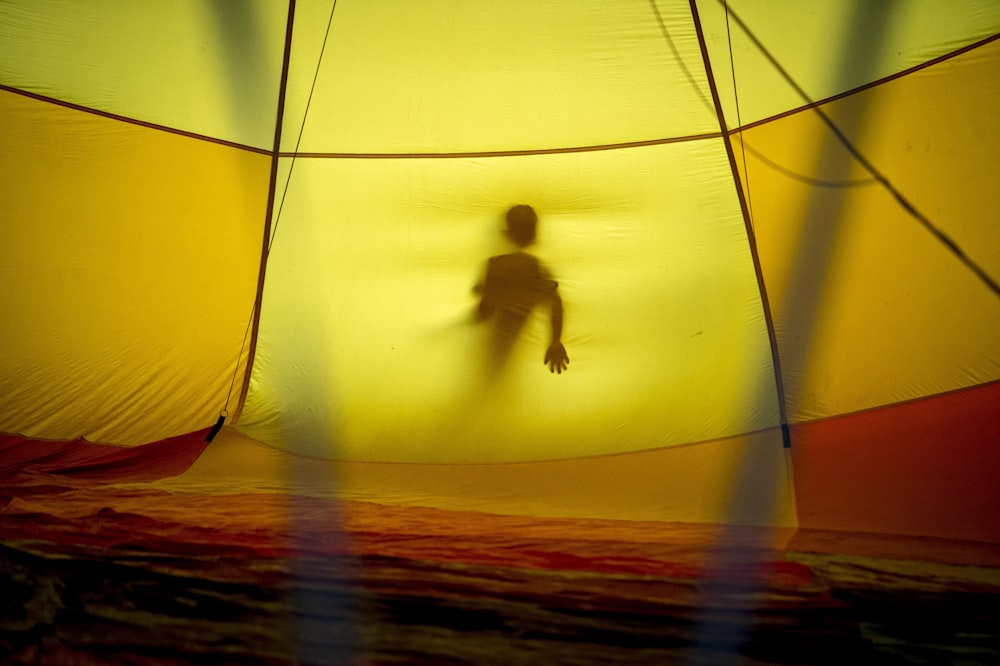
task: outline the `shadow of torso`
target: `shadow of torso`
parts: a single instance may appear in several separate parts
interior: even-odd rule
[[[488,261],[486,277],[480,289],[482,295],[478,314],[480,319],[494,318],[493,335],[488,357],[489,379],[493,379],[506,364],[514,346],[534,308],[541,304],[550,302],[557,287],[540,261],[532,255],[524,252],[516,252],[508,254],[495,256]]]

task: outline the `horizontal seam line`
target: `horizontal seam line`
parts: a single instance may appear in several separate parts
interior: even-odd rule
[[[346,159],[432,159],[475,158],[565,154],[605,151],[696,141],[723,137],[720,132],[636,141],[555,148],[523,149],[488,151],[419,152],[382,153],[366,152],[282,152],[278,155],[283,158]]]
[[[815,101],[729,130],[727,134],[732,135],[792,116],[802,112],[814,109],[907,76],[924,69],[932,67],[946,61],[987,45],[1000,38],[1000,32],[991,36],[948,53],[939,56],[911,67],[820,100]]]
[[[838,419],[862,415],[877,411],[890,409],[946,397],[987,388],[1000,383],[1000,379],[994,379],[979,384],[947,390],[941,392],[860,409],[854,411],[818,417],[797,422],[789,421],[789,427],[794,428],[812,425]]]
[[[39,101],[117,121],[150,129],[238,149],[266,156],[272,156],[272,151],[224,139],[141,120],[68,101],[54,98],[30,91],[6,85],[0,83],[0,90],[19,95]]]
[[[555,464],[653,453],[673,449],[687,448],[753,436],[781,430],[781,424],[759,429],[696,441],[684,442],[634,450],[599,453],[583,456],[527,460],[463,462],[445,461],[402,461],[380,460],[356,460],[341,458],[326,458],[299,454],[284,450],[254,437],[236,428],[240,435],[283,454],[297,458],[338,465],[365,465],[461,467],[474,467],[520,466],[544,464]],[[959,388],[934,394],[845,413],[798,422],[789,422],[788,426],[793,429],[808,426],[816,423],[853,416],[923,401],[928,401],[947,396],[986,388],[999,383],[999,379],[971,386]],[[791,450],[796,448],[793,440]]]
[[[720,132],[657,139],[573,147],[500,151],[463,151],[432,153],[310,152],[280,152],[278,157],[287,158],[291,157],[329,159],[413,159],[501,157],[592,152],[660,145],[709,139],[722,137]],[[78,111],[147,128],[268,156],[274,153],[270,150],[146,121],[55,98],[1,83],[0,90]],[[940,63],[986,45],[1000,38],[999,33],[979,41],[902,71],[827,98],[728,130],[730,136],[855,94]]]
[[[721,138],[721,132],[592,145],[548,148],[485,151],[415,152],[395,152],[389,153],[333,151],[302,152],[282,151],[277,154],[281,158],[358,159],[440,159],[522,156],[606,151]],[[198,133],[171,127],[118,114],[6,85],[0,83],[0,90],[39,101],[129,124],[230,147],[267,156],[274,154],[270,150]]]

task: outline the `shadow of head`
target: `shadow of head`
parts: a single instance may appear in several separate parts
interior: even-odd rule
[[[537,220],[537,215],[531,206],[522,204],[514,206],[508,210],[505,216],[506,220],[506,234],[514,243],[522,247],[533,244],[536,238]]]

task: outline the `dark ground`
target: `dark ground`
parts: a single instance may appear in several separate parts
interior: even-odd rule
[[[508,666],[514,664],[996,664],[1000,663],[1000,587],[995,569],[789,553],[813,572],[810,584],[755,583],[446,563],[377,555],[313,557],[264,557],[238,550],[197,556],[166,555],[125,546],[68,550],[45,542],[0,541],[0,662],[38,664],[464,664]]]

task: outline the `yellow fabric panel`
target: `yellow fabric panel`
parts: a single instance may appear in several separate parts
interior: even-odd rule
[[[627,454],[549,462],[494,464],[448,464],[331,462],[299,457],[262,445],[227,427],[185,474],[147,484],[174,492],[201,494],[275,492],[454,510],[551,517],[579,517],[642,521],[671,521],[711,524],[754,524],[790,527],[796,524],[793,493],[786,467],[786,455],[778,429],[720,441]]]
[[[457,2],[453,0],[431,0],[415,2],[357,2],[337,4],[315,89],[313,83],[330,14],[330,2],[298,4],[282,150],[294,150],[306,105],[312,94],[300,149],[309,152],[448,152],[540,149],[595,145],[718,132],[716,113],[700,99],[711,99],[687,0],[660,2],[660,13],[688,73],[680,67],[647,0],[576,0],[566,3],[514,0],[503,2]]]
[[[269,262],[254,379],[240,426],[256,438],[306,455],[369,460],[464,461],[535,460],[643,449],[722,437],[777,425],[778,411],[768,339],[744,226],[721,139],[613,151],[476,159],[297,159]],[[472,288],[482,278],[488,258],[515,249],[501,234],[504,211],[518,202],[532,204],[538,212],[538,244],[528,249],[552,271],[565,305],[564,341],[571,361],[567,373],[551,374],[542,361],[549,339],[549,311],[538,306],[506,361],[493,377],[491,341],[499,321],[472,322],[478,299]]]
[[[56,0],[15,0],[0,3],[0,80],[2,84],[122,116],[267,149],[272,148],[287,14],[285,3],[268,0],[241,0],[237,2],[203,2],[199,0],[172,0],[168,2],[128,2]]]
[[[863,98],[858,103],[870,105],[871,123],[865,126],[864,140],[873,154],[885,157],[883,170],[920,210],[936,223],[997,281],[1000,277],[1000,189],[995,185],[1000,177],[1000,133],[996,125],[1000,112],[1000,39],[989,44],[920,73],[886,85],[868,100]]]
[[[809,185],[789,176],[789,171],[831,183],[869,178],[812,111],[805,111],[747,131],[744,138],[767,162],[748,151],[749,191],[765,279],[775,315],[783,374],[792,420],[802,421],[901,401],[1000,379],[1000,299],[876,183],[847,187]],[[995,278],[1000,277],[1000,233],[995,220],[1000,203],[997,162],[1000,140],[995,124],[1000,110],[1000,89],[995,74],[1000,63],[1000,44],[996,43],[823,107],[860,151],[921,211]]]
[[[993,0],[907,0],[903,2],[873,2],[866,0],[827,0],[803,2],[775,2],[759,0],[726,3],[702,0],[698,4],[728,125],[731,129],[803,106],[804,102],[731,17],[727,24],[725,5],[729,6],[813,101],[820,101],[921,64],[1000,32],[1000,4]]]
[[[254,298],[270,164],[268,157],[119,122],[9,93],[0,93],[0,161],[5,167],[0,184],[0,282],[0,430],[59,440],[78,437],[109,443],[136,444],[210,425],[223,407]]]

